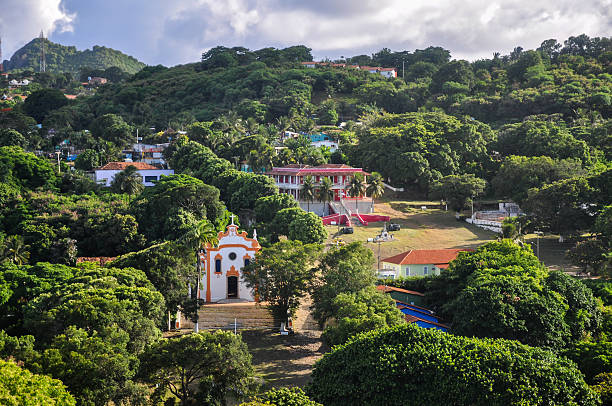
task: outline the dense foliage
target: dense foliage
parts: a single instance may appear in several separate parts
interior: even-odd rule
[[[314,399],[326,405],[367,404],[398,404],[411,405],[434,404],[504,405],[515,404],[572,404],[595,405],[599,403],[597,397],[586,385],[582,376],[573,363],[550,352],[526,346],[513,341],[499,340],[486,340],[456,336],[430,329],[423,329],[410,324],[360,335],[335,348],[316,364],[308,391]]]

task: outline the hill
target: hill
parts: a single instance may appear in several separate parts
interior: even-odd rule
[[[77,50],[75,46],[66,46],[44,39],[45,46],[47,71],[56,73],[63,72],[69,72],[78,73],[82,67],[86,67],[103,70],[110,67],[117,67],[126,73],[133,74],[145,67],[145,64],[130,56],[119,51],[101,46],[93,46],[93,48],[82,51]],[[42,41],[39,38],[35,38],[13,54],[10,60],[4,62],[4,66],[6,70],[14,70],[21,69],[38,71],[39,67],[39,58]]]

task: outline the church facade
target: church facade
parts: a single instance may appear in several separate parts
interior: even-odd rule
[[[255,255],[260,249],[255,232],[253,238],[249,238],[246,232],[238,232],[238,227],[232,223],[228,225],[226,231],[218,233],[218,243],[215,247],[208,243],[200,257],[202,273],[200,285],[199,297],[203,299],[208,303],[213,303],[228,299],[239,299],[250,301],[255,301],[253,291],[246,284],[242,276],[242,268],[247,265],[255,259]]]

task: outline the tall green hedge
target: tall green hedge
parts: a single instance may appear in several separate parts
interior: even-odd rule
[[[404,325],[359,335],[340,346],[336,347],[316,364],[312,375],[313,380],[308,389],[311,398],[327,406],[344,405],[484,405],[488,406],[527,405],[599,405],[598,397],[586,384],[575,364],[548,351],[530,347],[514,341],[470,338],[455,336],[430,329],[425,329],[412,325]]]

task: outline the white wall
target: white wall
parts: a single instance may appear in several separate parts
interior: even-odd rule
[[[228,287],[228,277],[227,273],[231,270],[232,266],[238,271],[238,298],[243,300],[254,301],[253,292],[246,284],[243,278],[242,271],[244,264],[244,256],[249,255],[251,263],[255,257],[255,252],[252,248],[253,241],[246,240],[238,233],[232,234],[231,229],[236,226],[228,226],[230,232],[228,236],[224,236],[219,240],[218,250],[210,250],[210,260],[206,267],[205,271],[210,273],[210,280],[211,302],[217,302],[221,300],[227,299]],[[206,300],[207,280],[207,276],[204,272],[202,276],[200,297]],[[221,255],[221,273],[215,273],[215,256]],[[231,253],[235,253],[236,257],[233,261],[229,257]]]
[[[121,172],[121,170],[95,170],[95,176],[94,180],[99,184],[106,186],[110,186],[112,181],[117,173]],[[174,174],[174,170],[170,169],[158,169],[154,170],[139,170],[138,172],[142,177],[144,186],[154,186],[154,183],[150,182],[144,182],[145,176],[155,176],[159,180],[160,176],[169,176]]]

